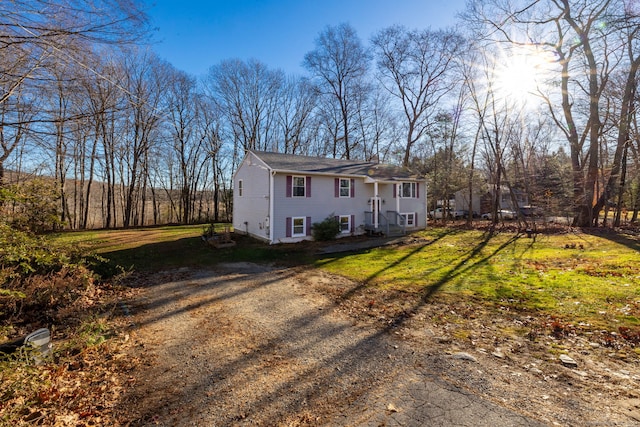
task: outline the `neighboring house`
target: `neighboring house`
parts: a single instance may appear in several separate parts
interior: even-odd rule
[[[467,187],[454,193],[454,206],[456,210],[469,210],[469,191]],[[471,197],[472,206],[471,211],[479,214],[485,212],[481,204],[481,200],[482,196],[475,189]]]
[[[505,210],[518,211],[518,209],[529,204],[527,194],[517,189],[513,189],[513,195],[517,204],[515,207],[511,192],[508,187],[503,187],[498,198],[498,210]],[[474,191],[472,198],[472,210],[480,214],[492,211],[493,192],[496,191],[492,188],[489,192],[481,193]],[[469,203],[469,189],[458,190],[454,195],[455,201],[455,209],[468,209]]]
[[[312,239],[311,226],[333,215],[340,223],[342,236],[369,233],[394,234],[426,227],[426,180],[398,167],[370,162],[312,157],[249,150],[234,176],[233,207],[233,225],[235,232],[244,233],[271,243],[295,242]]]

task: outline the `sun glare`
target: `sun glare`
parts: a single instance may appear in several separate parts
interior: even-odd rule
[[[548,55],[533,48],[522,48],[517,52],[512,52],[511,55],[505,55],[501,58],[498,65],[494,83],[499,94],[508,102],[516,103],[530,107],[539,103],[541,99],[537,96],[544,81],[544,76],[548,72],[549,62]]]
[[[537,86],[537,75],[534,67],[527,63],[526,58],[519,57],[513,59],[510,63],[505,64],[498,77],[498,86],[505,95],[516,99],[526,97],[535,91]]]

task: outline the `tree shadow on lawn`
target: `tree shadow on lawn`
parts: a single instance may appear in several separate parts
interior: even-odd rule
[[[306,251],[298,245],[290,246],[279,245],[271,246],[247,237],[234,235],[233,240],[237,242],[237,246],[217,249],[205,243],[200,236],[153,243],[100,253],[102,257],[108,259],[113,266],[120,266],[128,271],[150,272],[189,267],[198,268],[211,268],[221,262],[247,262],[262,263],[277,262],[283,265],[294,265],[308,261]]]
[[[635,232],[625,232],[603,228],[588,228],[588,229],[581,230],[586,234],[597,237],[600,237],[625,246],[634,251],[640,252],[640,234],[637,230]]]
[[[143,244],[143,245],[114,250],[100,253],[101,256],[109,260],[112,265],[120,266],[127,271],[157,271],[188,266],[205,266],[211,263],[212,254],[206,247],[199,237],[191,237],[168,241]]]
[[[447,283],[459,276],[467,272],[487,263],[492,258],[519,239],[520,235],[515,235],[510,238],[488,255],[474,262],[470,263],[488,244],[493,236],[492,234],[486,234],[484,239],[464,256],[461,260],[448,271],[446,275],[435,283],[427,287],[421,299],[424,302],[426,302]]]
[[[453,229],[448,229],[435,238],[417,246],[412,250],[402,257],[398,259],[376,272],[370,275],[356,286],[351,289],[340,297],[340,300],[344,301],[349,299],[363,289],[369,286],[373,280],[381,275],[386,271],[396,267],[405,262],[406,262],[423,250],[452,234],[457,234],[458,232]],[[322,266],[327,265],[338,259],[356,254],[362,254],[370,252],[370,248],[365,250],[361,250],[342,253],[336,257],[335,256],[328,260],[322,260],[320,257],[319,265]]]
[[[461,258],[443,277],[432,284],[426,285],[420,297],[416,303],[411,309],[405,310],[389,322],[389,329],[394,328],[403,323],[410,314],[429,302],[442,287],[461,275],[485,265],[489,260],[514,243],[523,236],[520,234],[515,234],[489,254],[481,258],[475,259],[487,246],[496,235],[488,230],[480,242],[464,254]],[[407,262],[411,262],[411,258],[449,235],[459,233],[453,229],[448,229],[447,231],[439,235],[434,239],[419,245],[405,255],[370,275],[364,280],[340,296],[339,301],[344,301],[348,300],[361,291],[370,286],[373,280],[381,275],[386,271],[398,266],[403,263]],[[331,260],[320,264],[325,265],[332,262]],[[530,248],[533,244],[533,239],[530,246]]]

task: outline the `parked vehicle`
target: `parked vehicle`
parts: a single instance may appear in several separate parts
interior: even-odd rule
[[[543,210],[535,206],[523,206],[519,208],[520,214],[525,217],[539,217],[543,216]]]
[[[449,219],[453,217],[452,211],[450,209],[446,209],[441,207],[436,208],[436,209],[429,212],[429,217],[432,219],[445,219],[443,218]]]
[[[455,210],[453,213],[453,218],[456,219],[467,219],[469,216],[469,211],[467,210],[461,209],[463,210]],[[474,218],[478,218],[479,216],[476,211],[472,212],[472,217]]]
[[[506,220],[512,220],[516,217],[516,213],[513,211],[504,209],[500,209],[497,214],[499,219]],[[491,220],[493,218],[493,214],[490,212],[486,213],[485,213],[480,216],[484,219],[486,219]]]
[[[464,219],[468,217],[468,210],[454,210],[452,216],[453,214],[453,218],[457,220],[460,219]]]

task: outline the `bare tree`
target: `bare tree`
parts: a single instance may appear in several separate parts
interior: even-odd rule
[[[170,81],[166,96],[166,110],[169,117],[169,151],[174,155],[177,162],[177,180],[180,191],[180,199],[181,221],[186,224],[194,220],[194,205],[196,201],[200,175],[207,156],[207,141],[210,141],[210,114],[206,110],[207,106],[202,101],[203,96],[196,91],[196,80],[185,73],[173,69],[166,78]]]
[[[413,145],[424,135],[430,125],[430,121],[438,112],[438,105],[443,99],[456,85],[456,79],[451,75],[457,58],[461,55],[465,42],[463,37],[450,30],[409,30],[400,26],[392,26],[377,33],[372,41],[375,48],[380,79],[384,87],[400,101],[403,115],[406,120],[406,138],[403,162],[405,166],[409,164]]]
[[[484,48],[477,48],[476,55],[472,56],[474,64],[474,72],[467,75],[466,81],[477,128],[476,138],[482,143],[482,152],[487,168],[492,197],[490,209],[493,225],[497,224],[499,219],[498,212],[505,185],[511,193],[511,186],[506,181],[504,160],[506,150],[519,128],[522,109],[517,108],[513,101],[501,95],[497,89],[496,64],[491,58],[493,53]]]
[[[375,160],[383,162],[387,162],[391,159],[386,159],[395,145],[396,141],[400,139],[399,131],[399,127],[396,122],[396,118],[390,106],[391,102],[389,93],[379,88],[373,88],[369,97],[362,100],[363,104],[359,107],[357,115],[357,125],[358,139],[362,142],[358,148],[362,151],[362,157],[366,160],[370,161]]]
[[[40,143],[48,144],[44,131],[56,141],[50,157],[55,158],[56,174],[62,192],[69,165],[65,158],[79,153],[79,146],[67,146],[75,138],[70,132],[79,130],[86,122],[86,116],[92,113],[68,107],[75,88],[70,80],[78,75],[77,70],[82,68],[93,73],[96,78],[103,78],[87,61],[86,52],[90,52],[95,45],[107,45],[114,49],[143,40],[148,28],[145,15],[136,0],[13,0],[0,3],[0,85],[3,89],[0,98],[1,109],[12,114],[4,114],[0,123],[3,135],[3,152],[0,161],[0,186],[4,163],[18,146],[16,136],[23,138],[27,129],[34,129],[37,122]],[[38,102],[43,98],[53,99],[46,95],[47,91],[56,88],[57,108],[51,103]],[[61,214],[64,220],[70,215],[66,196],[63,192]],[[24,102],[15,103],[28,92],[30,101],[28,111]],[[74,70],[71,74],[60,73],[61,70]],[[87,134],[75,134],[80,140]],[[74,161],[74,168],[80,164]]]
[[[306,134],[317,102],[317,97],[311,85],[306,78],[289,77],[284,82],[281,88],[280,96],[278,97],[280,106],[277,110],[278,118],[278,124],[282,138],[281,145],[278,146],[280,151],[287,153],[296,154],[303,145],[308,145]]]
[[[5,164],[14,151],[24,143],[30,128],[34,113],[34,109],[31,101],[32,97],[22,93],[27,89],[22,87],[12,90],[12,95],[4,100],[0,105],[0,188],[5,184]]]
[[[85,70],[84,76],[80,83],[86,104],[88,126],[92,127],[90,147],[86,149],[85,155],[89,162],[88,169],[86,175],[87,180],[84,186],[84,204],[79,227],[83,229],[87,228],[92,197],[93,183],[100,173],[103,180],[102,187],[102,192],[106,199],[106,207],[102,209],[103,227],[110,227],[113,216],[114,190],[114,174],[113,151],[108,147],[113,147],[115,118],[118,111],[119,90],[113,82],[120,80],[115,75],[117,70],[106,61],[94,54],[91,64],[92,71]],[[105,60],[110,56],[102,52]]]
[[[630,133],[630,139],[628,145],[628,150],[630,161],[633,166],[631,175],[629,178],[630,183],[629,200],[629,208],[632,212],[630,221],[635,223],[638,219],[638,214],[640,210],[640,128],[638,114],[633,114],[631,120],[629,129]],[[640,100],[637,93],[635,99],[636,105]],[[628,210],[626,215],[628,220]]]
[[[633,63],[634,54],[623,60],[625,49],[637,50],[634,44],[620,36],[618,23],[621,15],[629,25],[623,28],[637,28],[630,16],[635,15],[633,2],[616,2],[609,0],[600,0],[587,2],[574,0],[516,1],[509,2],[497,1],[481,2],[476,0],[468,2],[467,21],[483,28],[476,35],[497,42],[502,42],[509,47],[534,47],[553,56],[557,65],[549,76],[550,86],[539,87],[539,95],[544,98],[553,121],[568,142],[573,173],[573,187],[575,212],[573,224],[577,226],[596,226],[604,200],[598,186],[603,164],[601,144],[605,131],[603,118],[606,112],[602,104],[602,96],[610,82],[611,75],[618,68]],[[620,165],[622,151],[618,151],[618,159],[613,163]],[[632,30],[629,34],[635,38]]]
[[[284,79],[282,71],[270,71],[266,65],[256,60],[245,62],[238,59],[226,60],[211,68],[205,82],[206,93],[219,104],[229,124],[231,133],[238,146],[235,151],[250,149],[267,150],[277,147],[275,123],[278,98]]]
[[[317,83],[317,87],[325,102],[321,106],[325,111],[324,115],[330,125],[337,132],[333,132],[332,151],[333,157],[351,158],[352,141],[359,99],[367,96],[368,86],[364,79],[368,72],[371,56],[367,49],[363,46],[354,29],[349,24],[341,24],[335,27],[329,26],[323,31],[316,40],[316,48],[305,55],[303,63],[307,70],[311,72]]]
[[[627,156],[631,142],[631,132],[632,120],[637,113],[636,108],[636,97],[638,90],[638,72],[640,68],[640,6],[629,1],[616,15],[611,24],[616,28],[615,34],[620,38],[620,44],[625,47],[626,65],[620,73],[619,79],[611,78],[608,93],[614,92],[613,105],[619,106],[619,113],[614,118],[614,127],[617,131],[615,148],[609,176],[599,197],[594,207],[594,212],[600,212],[604,207],[606,220],[606,209],[610,200],[617,200],[617,207],[614,225],[619,227],[621,220],[621,213],[623,206],[623,196],[625,188]],[[612,106],[610,110],[614,111],[618,109]]]
[[[220,221],[220,200],[221,190],[224,186],[225,177],[223,172],[226,170],[223,140],[223,127],[219,112],[216,109],[216,104],[204,96],[199,98],[200,107],[200,111],[198,123],[199,129],[199,134],[202,135],[207,158],[211,165],[210,181],[207,179],[203,180],[207,188],[213,188],[212,194],[213,214],[213,221],[217,222]]]
[[[18,87],[28,82],[37,82],[48,64],[68,62],[79,62],[77,49],[88,44],[107,44],[119,46],[141,40],[147,30],[146,17],[135,0],[13,0],[0,4],[0,54],[3,59],[0,63],[0,78],[6,90],[0,98],[0,103],[4,102]]]
[[[154,141],[163,112],[161,108],[162,95],[167,91],[167,64],[159,60],[155,55],[144,53],[125,58],[123,63],[125,80],[124,86],[127,103],[127,114],[122,124],[120,145],[119,149],[120,163],[119,172],[122,185],[124,189],[123,206],[123,226],[128,227],[144,217],[145,206],[144,202],[146,186],[148,182],[148,168],[149,154]],[[140,209],[139,215],[136,209]]]

